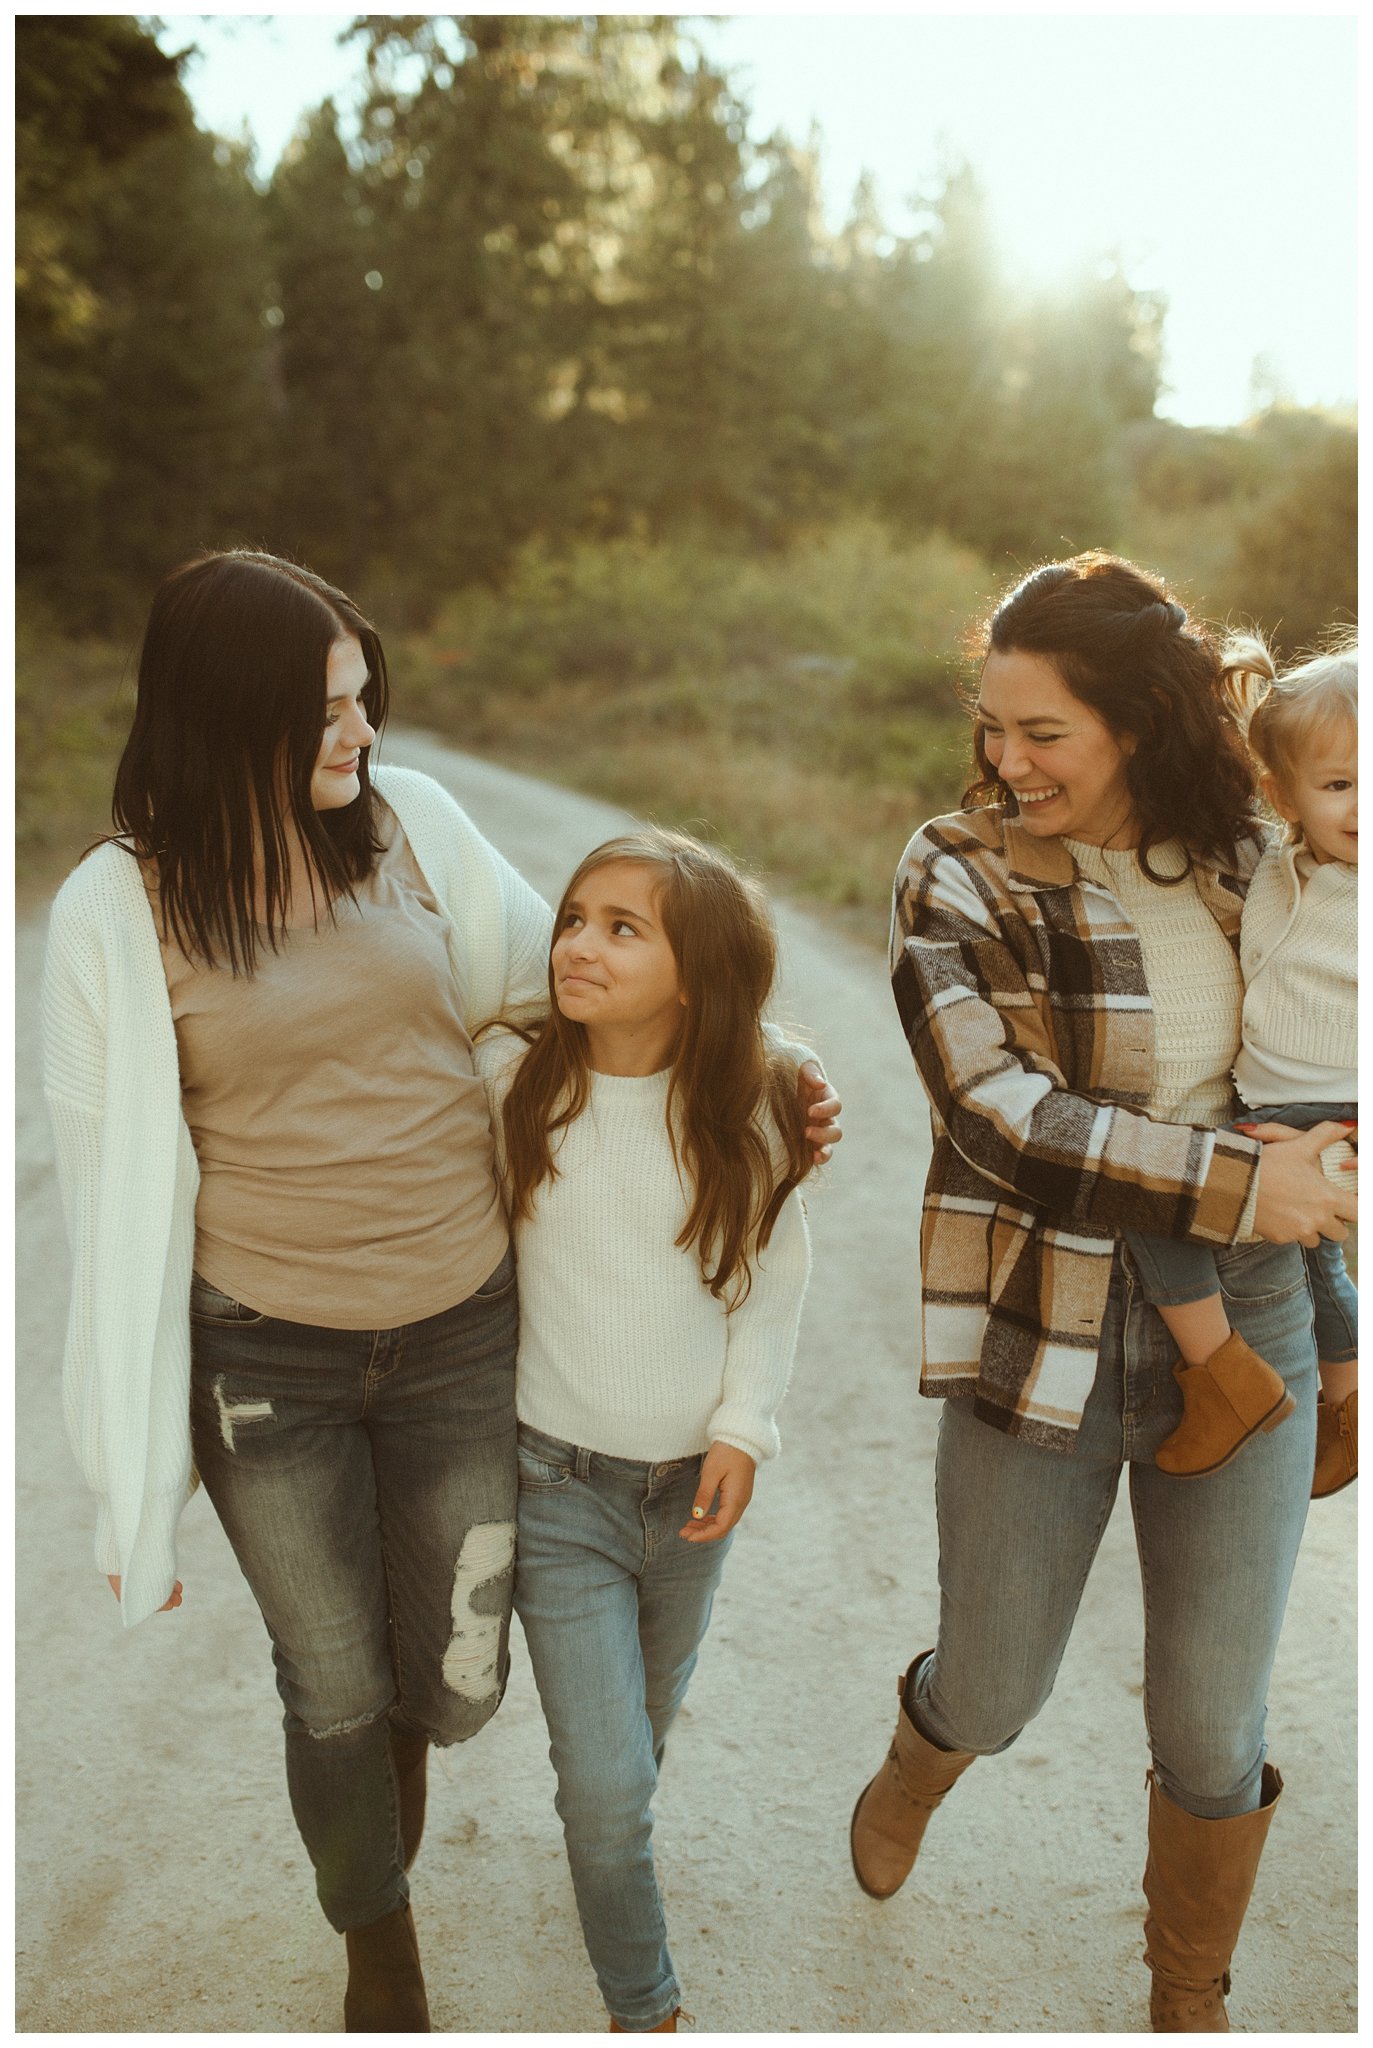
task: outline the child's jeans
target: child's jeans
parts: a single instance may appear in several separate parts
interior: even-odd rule
[[[1210,1248],[1187,1241],[1126,1230],[1125,1238],[1137,1269],[1144,1298],[1155,1307],[1181,1305],[1203,1300],[1218,1292],[1215,1258]],[[1315,1334],[1318,1357],[1323,1364],[1344,1363],[1357,1359],[1357,1293],[1348,1275],[1342,1244],[1324,1238],[1316,1248],[1304,1248],[1308,1280],[1315,1311]],[[1323,1121],[1357,1122],[1357,1103],[1300,1103],[1257,1108],[1246,1113],[1243,1123],[1277,1123],[1307,1131]]]
[[[731,1537],[702,1545],[677,1534],[690,1521],[702,1461],[698,1455],[654,1464],[618,1458],[553,1439],[519,1425],[519,1525],[515,1598],[549,1732],[568,1857],[586,1946],[610,2015],[627,2031],[653,2031],[676,2011],[681,1993],[669,1953],[653,1857],[651,1809],[667,1732],[686,1692]]]

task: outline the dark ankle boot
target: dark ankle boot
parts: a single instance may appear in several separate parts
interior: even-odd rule
[[[376,1921],[345,1933],[349,1970],[344,2006],[344,2030],[352,2032],[431,2032],[429,2012],[411,1910],[408,1903]]]
[[[426,1810],[428,1741],[424,1738],[399,1735],[393,1730],[390,1735],[390,1746],[397,1782],[404,1869],[408,1873],[413,1865],[422,1837]]]

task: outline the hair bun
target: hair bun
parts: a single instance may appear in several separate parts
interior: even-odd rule
[[[1187,623],[1186,610],[1174,601],[1160,600],[1142,607],[1131,619],[1127,630],[1130,636],[1158,636],[1181,633]]]

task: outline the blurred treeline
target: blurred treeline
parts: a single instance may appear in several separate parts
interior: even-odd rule
[[[263,190],[244,147],[199,131],[172,58],[133,16],[17,18],[18,502],[21,667],[58,633],[128,640],[161,573],[197,548],[245,543],[292,555],[348,588],[407,652],[399,708],[528,760],[545,713],[552,761],[623,796],[624,762],[677,733],[727,768],[770,723],[767,747],[826,748],[854,789],[917,790],[956,800],[957,770],[932,765],[930,721],[947,717],[960,626],[1009,575],[1048,554],[1113,544],[1171,575],[1206,613],[1255,619],[1291,649],[1355,607],[1353,422],[1274,405],[1235,431],[1192,431],[1156,419],[1165,308],[1105,259],[1055,295],[1014,296],[1000,273],[975,176],[951,164],[900,233],[861,186],[841,232],[825,229],[815,153],[786,140],[749,141],[746,105],[676,17],[358,16],[353,33],[367,89],[359,136],[345,145],[332,104],[317,107]],[[594,771],[577,754],[596,715],[609,721]],[[571,735],[549,692],[587,713]]]

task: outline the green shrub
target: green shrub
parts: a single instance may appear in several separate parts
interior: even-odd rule
[[[881,937],[891,872],[906,837],[923,816],[956,805],[965,781],[966,719],[956,695],[964,636],[992,593],[991,573],[977,557],[940,537],[898,542],[877,523],[855,520],[831,528],[783,553],[739,554],[699,540],[525,550],[501,592],[466,591],[445,604],[433,632],[404,641],[395,661],[397,717],[438,727],[455,741],[721,841],[796,892],[855,911],[870,936]]]

